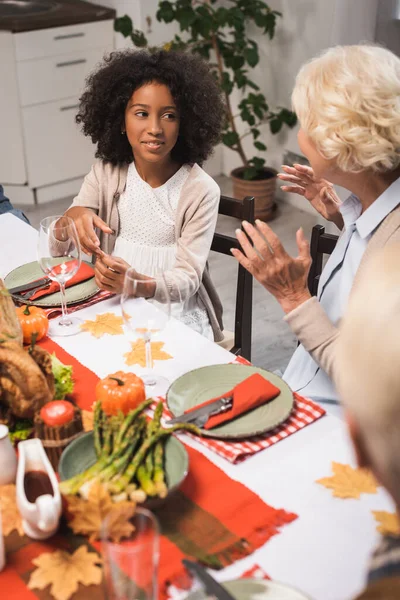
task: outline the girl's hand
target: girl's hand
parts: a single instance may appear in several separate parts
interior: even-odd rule
[[[94,228],[97,227],[107,234],[112,234],[113,230],[99,217],[90,209],[82,207],[72,207],[64,214],[73,219],[76,227],[79,239],[83,252],[90,255],[99,253],[100,249],[100,242],[95,232]]]
[[[243,253],[236,249],[230,249],[233,255],[243,267],[247,269],[279,302],[285,313],[288,313],[311,297],[307,284],[307,280],[311,262],[308,242],[301,228],[297,232],[296,237],[299,255],[293,258],[287,254],[279,239],[265,223],[256,220],[256,228],[247,222],[243,222],[243,227],[255,246],[252,246],[244,232],[236,229],[236,236],[242,247]]]
[[[285,165],[282,166],[283,173],[278,174],[278,179],[289,182],[294,185],[286,185],[281,188],[284,191],[298,194],[305,197],[315,209],[320,214],[327,220],[335,223],[340,230],[344,225],[342,216],[339,210],[341,201],[334,189],[333,184],[324,179],[319,179],[315,178],[313,169],[307,166],[294,163],[293,167]]]
[[[108,255],[101,251],[98,252],[94,268],[95,274],[95,281],[100,289],[119,294],[122,293],[125,274],[130,267],[130,266],[127,262],[120,258]]]

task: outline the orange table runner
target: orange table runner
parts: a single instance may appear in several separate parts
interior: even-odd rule
[[[180,490],[156,512],[161,528],[161,557],[159,574],[160,598],[167,598],[167,588],[171,583],[183,588],[190,584],[181,564],[182,557],[190,557],[214,568],[222,568],[251,553],[280,531],[280,527],[296,519],[295,514],[271,507],[243,485],[230,478],[198,451],[186,445],[189,456],[189,473]],[[75,535],[64,525],[56,537],[44,542],[35,542],[26,537],[19,537],[15,531],[6,539],[7,567],[0,575],[1,591],[8,600],[50,599],[49,587],[42,591],[27,589],[26,584],[34,568],[31,561],[42,553],[52,551],[59,547],[75,549],[82,544],[89,544],[85,538]],[[39,345],[56,354],[63,363],[72,365],[75,383],[74,399],[81,408],[90,409],[94,400],[94,390],[98,377],[50,339]],[[103,591],[101,586],[81,586],[72,600],[103,599]],[[93,545],[100,552],[100,543]]]

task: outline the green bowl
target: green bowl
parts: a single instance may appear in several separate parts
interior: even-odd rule
[[[93,432],[91,431],[81,435],[66,447],[62,454],[59,463],[58,470],[61,481],[66,480],[86,470],[96,462],[96,457],[93,438]],[[189,466],[189,461],[188,454],[183,444],[175,437],[171,435],[167,440],[165,446],[165,461],[164,461],[168,493],[167,497],[181,485],[187,475]],[[165,499],[157,498],[149,498],[143,505],[149,508],[155,508],[162,503]]]

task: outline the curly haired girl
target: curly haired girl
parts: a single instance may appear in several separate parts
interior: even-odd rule
[[[148,280],[144,296],[156,298],[161,286],[157,286],[157,273],[163,271],[173,302],[180,302],[178,318],[202,334],[219,342],[222,338],[222,308],[207,269],[207,260],[217,220],[220,191],[215,181],[200,168],[219,140],[224,121],[225,113],[220,90],[206,62],[197,56],[174,52],[123,51],[112,53],[88,79],[86,89],[81,98],[76,121],[82,125],[83,133],[97,145],[96,162],[86,177],[79,193],[66,214],[74,219],[83,250],[96,256],[95,271],[96,281],[100,289],[121,293],[125,272],[130,267],[134,267],[138,279]]]

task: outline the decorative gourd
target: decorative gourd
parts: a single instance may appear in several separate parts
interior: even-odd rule
[[[48,333],[49,324],[47,316],[44,310],[39,307],[24,305],[16,309],[17,315],[22,328],[23,338],[23,343],[28,344],[41,340]]]
[[[6,341],[13,340],[21,344],[23,339],[21,326],[17,317],[13,300],[3,282],[0,278],[0,340]]]
[[[120,371],[108,376],[97,383],[96,390],[96,399],[101,402],[102,409],[107,416],[117,415],[121,410],[125,416],[129,411],[134,409],[145,400],[145,387],[143,381],[139,377],[132,373],[127,373]]]

